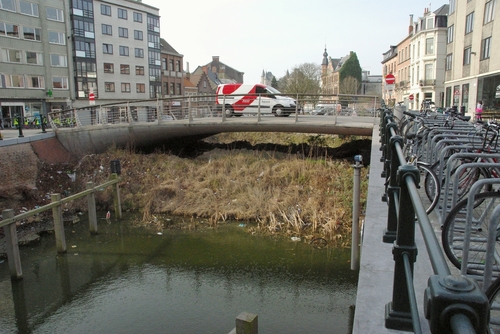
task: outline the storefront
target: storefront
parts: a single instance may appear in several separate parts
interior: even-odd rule
[[[483,105],[483,111],[488,112],[500,112],[500,74],[496,74],[491,76],[479,78],[478,81],[478,96],[477,101],[482,101]]]

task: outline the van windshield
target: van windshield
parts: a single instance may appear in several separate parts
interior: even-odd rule
[[[281,92],[274,88],[270,86],[269,86],[267,87],[266,87],[268,91],[269,91],[274,94],[281,94]]]

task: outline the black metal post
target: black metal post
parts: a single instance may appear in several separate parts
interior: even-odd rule
[[[386,305],[385,322],[386,328],[400,330],[413,330],[411,309],[407,283],[405,272],[404,258],[403,254],[407,254],[410,260],[411,272],[413,275],[414,262],[416,261],[417,251],[415,244],[415,212],[410,194],[408,190],[408,183],[407,178],[413,178],[415,184],[419,184],[420,175],[417,167],[410,165],[403,165],[398,168],[397,180],[400,190],[399,208],[397,234],[393,249],[393,254],[395,263],[392,301]]]
[[[18,137],[24,137],[22,129],[24,125],[24,122],[23,111],[21,111],[21,114],[17,116],[16,116],[18,124],[18,130],[19,134]]]
[[[398,219],[398,215],[396,201],[396,196],[398,196],[400,189],[398,185],[397,178],[398,169],[400,166],[400,162],[398,158],[396,144],[401,146],[403,142],[403,138],[400,136],[393,136],[390,141],[390,153],[388,185],[386,184],[386,191],[388,206],[388,212],[387,227],[384,231],[383,240],[384,243],[392,243],[396,240],[396,236]]]

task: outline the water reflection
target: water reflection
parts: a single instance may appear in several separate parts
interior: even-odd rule
[[[234,326],[236,316],[243,311],[259,314],[259,330],[263,333],[349,333],[353,315],[350,307],[355,301],[357,274],[349,269],[349,250],[315,249],[306,244],[248,234],[236,223],[216,229],[191,232],[179,231],[163,231],[163,235],[143,230],[133,230],[127,225],[134,217],[122,222],[99,223],[99,235],[91,236],[84,222],[66,229],[68,254],[57,255],[54,237],[44,237],[39,245],[21,249],[24,280],[11,283],[6,261],[0,265],[0,328],[8,333],[55,333],[60,332],[85,333],[228,333]]]

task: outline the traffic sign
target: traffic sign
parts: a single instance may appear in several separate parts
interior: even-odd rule
[[[393,74],[390,73],[385,76],[385,80],[386,84],[394,84],[395,82],[395,78]]]
[[[89,95],[89,103],[92,105],[96,104],[95,103],[95,96],[92,90],[91,92],[90,90]]]
[[[412,101],[414,100],[414,95],[412,94],[409,95],[409,100]]]

